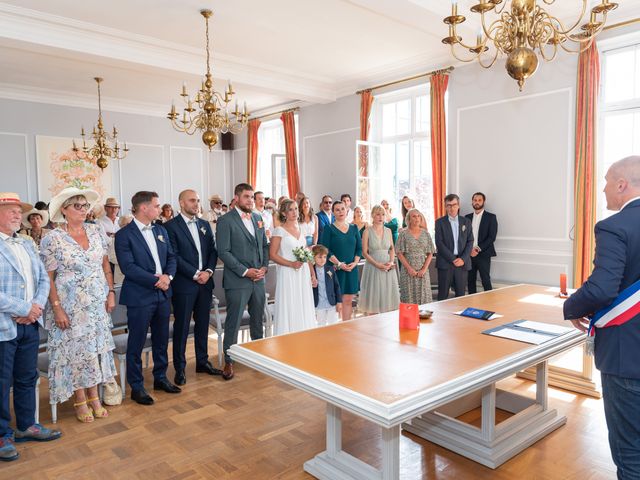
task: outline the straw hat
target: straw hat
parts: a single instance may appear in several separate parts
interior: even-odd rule
[[[112,197],[108,197],[110,198],[107,198],[105,203],[104,206],[107,207],[119,207],[121,206],[116,199],[117,198]]]
[[[52,222],[59,223],[65,222],[64,216],[62,214],[61,209],[64,202],[73,197],[81,195],[85,197],[88,203],[90,204],[88,210],[99,201],[99,195],[96,191],[87,189],[82,189],[74,187],[67,187],[51,199],[49,206],[50,217]]]
[[[29,217],[34,214],[40,215],[42,219],[42,225],[43,227],[47,225],[49,221],[49,213],[45,210],[40,210],[33,208],[23,214],[22,221],[23,226],[28,229],[33,228],[29,221]]]
[[[21,202],[18,194],[13,192],[0,192],[0,206],[5,205],[19,205],[22,209],[23,213],[30,210],[34,207],[27,203]]]
[[[221,196],[217,194],[216,194],[209,196],[209,202],[214,201],[218,201],[222,203],[223,203],[223,200]]]

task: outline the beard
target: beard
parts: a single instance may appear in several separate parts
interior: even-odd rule
[[[484,208],[484,203],[480,204],[472,204],[473,209],[477,211],[480,210]]]

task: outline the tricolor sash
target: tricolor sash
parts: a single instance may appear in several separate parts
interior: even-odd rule
[[[596,328],[605,328],[622,325],[633,318],[640,313],[640,279],[622,291],[614,301],[608,306],[598,311],[591,317],[588,330],[587,353],[592,354],[594,338],[596,333]]]

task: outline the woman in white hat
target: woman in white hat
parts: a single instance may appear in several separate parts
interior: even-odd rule
[[[45,210],[38,210],[34,208],[23,214],[22,223],[24,228],[18,232],[19,234],[29,236],[39,248],[42,237],[52,230],[43,227],[49,223],[49,213]]]
[[[87,213],[98,200],[98,194],[94,191],[70,187],[65,189],[51,200],[49,209],[52,221],[62,224],[41,240],[41,257],[51,280],[51,288],[45,317],[48,330],[49,377],[50,403],[61,403],[75,395],[74,404],[77,419],[86,424],[96,419],[107,417],[108,413],[99,400],[97,386],[102,383],[111,381],[116,373],[113,357],[114,342],[111,334],[109,314],[115,306],[115,294],[111,269],[107,257],[107,241],[100,226],[84,223]]]

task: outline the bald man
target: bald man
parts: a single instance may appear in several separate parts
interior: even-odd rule
[[[194,343],[196,358],[196,372],[212,375],[221,375],[222,371],[213,367],[208,358],[208,349],[209,317],[214,285],[213,278],[218,256],[210,223],[197,217],[200,207],[200,198],[195,190],[188,189],[180,192],[179,201],[181,213],[164,225],[167,230],[171,244],[177,259],[177,273],[172,283],[173,291],[172,301],[174,316],[173,349],[173,361],[175,369],[175,384],[180,385],[186,384],[186,345],[192,315],[194,320]]]
[[[595,328],[595,365],[601,372],[605,414],[609,433],[609,441],[613,459],[618,469],[618,479],[640,479],[640,156],[631,156],[614,163],[607,172],[604,190],[608,209],[619,212],[597,223],[595,227],[596,246],[593,272],[584,284],[564,303],[564,317],[572,322],[575,327],[586,332],[590,322],[588,317],[594,316],[592,323],[597,321]]]

